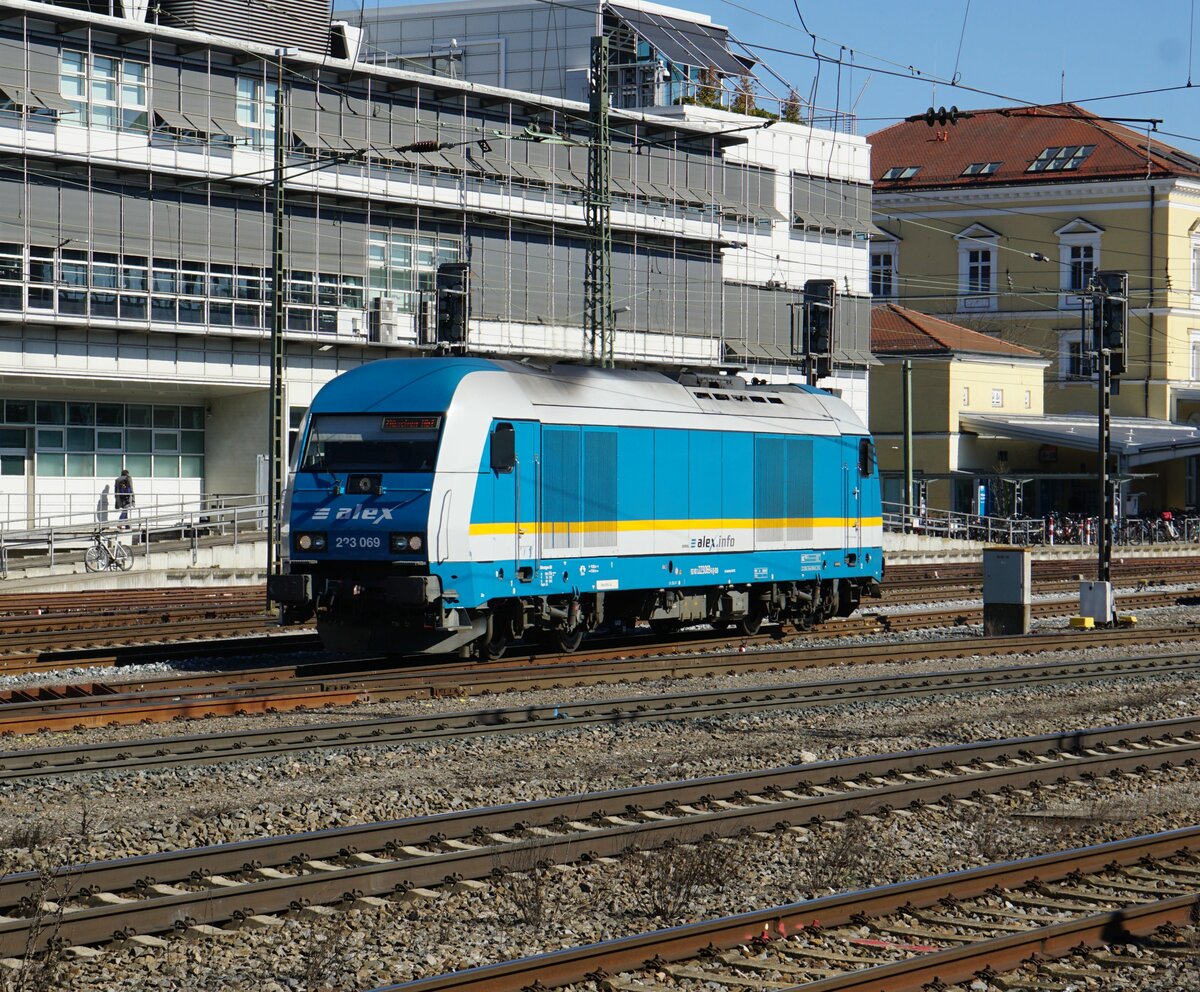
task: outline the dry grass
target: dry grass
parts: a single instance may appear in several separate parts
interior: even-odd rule
[[[650,915],[668,922],[680,920],[699,897],[721,886],[734,866],[739,850],[737,844],[725,843],[712,837],[700,837],[694,840],[672,842],[660,848],[638,852],[626,862],[626,879],[632,889],[643,894],[645,908]]]

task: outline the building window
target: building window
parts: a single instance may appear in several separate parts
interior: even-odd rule
[[[974,163],[967,166],[960,175],[964,176],[990,175],[995,173],[1002,163],[998,161],[994,162]]]
[[[1194,329],[1190,331],[1189,349],[1190,365],[1190,379],[1193,381],[1200,381],[1200,330]]]
[[[63,115],[63,121],[110,130],[134,130],[144,132],[148,130],[148,105],[147,100],[149,67],[147,63],[63,50],[60,62],[60,93],[75,109]]]
[[[32,309],[73,316],[259,329],[269,320],[270,284],[269,269],[231,264],[36,246],[0,242],[0,312]],[[337,333],[345,308],[361,312],[366,306],[365,278],[361,275],[293,270],[287,273],[286,289],[290,305],[287,312],[289,329]],[[428,273],[416,277],[422,288],[432,288],[437,262],[458,251],[457,245],[441,244],[448,239],[423,239],[408,251]]]
[[[1024,409],[1031,409],[1032,405],[1032,395],[1031,390],[1024,390]]]
[[[419,293],[431,293],[434,289],[438,265],[461,260],[461,238],[438,235],[415,235],[393,232],[371,231],[369,243],[369,296],[373,299],[386,296],[395,300],[400,311],[416,313]]]
[[[962,311],[996,310],[996,240],[1000,237],[998,233],[980,224],[974,224],[955,236],[958,246],[960,296],[958,308]]]
[[[65,405],[65,426],[37,427],[34,437],[38,475],[112,479],[126,466],[135,477],[202,478],[204,469],[204,407],[190,406],[70,402]],[[37,403],[38,423],[63,424],[64,403],[41,401]],[[27,423],[31,417],[27,402],[8,401],[2,418],[6,424]],[[0,431],[0,447],[6,447],[6,439],[15,432],[3,427]],[[24,472],[24,458],[16,468]]]
[[[239,125],[246,131],[248,143],[257,148],[268,147],[274,143],[276,85],[255,77],[239,76],[237,82],[236,118]]]
[[[1194,296],[1200,296],[1200,237],[1194,236],[1191,243],[1191,290]],[[1193,309],[1197,306],[1198,301],[1193,299]]]
[[[899,166],[890,168],[884,172],[882,179],[887,180],[901,180],[913,178],[919,172],[920,166]]]
[[[1043,150],[1031,164],[1026,172],[1075,171],[1094,149],[1095,145],[1082,145],[1080,146],[1070,146],[1050,147]]]
[[[23,245],[16,243],[2,243],[0,247],[0,310],[9,310],[18,311],[23,309],[23,284],[24,254]]]
[[[1091,245],[1071,245],[1068,250],[1069,254],[1068,273],[1068,288],[1075,292],[1084,292],[1090,284],[1095,270],[1095,248]]]
[[[963,387],[962,390],[961,402],[963,407],[969,406],[970,402],[970,392],[969,387]]]
[[[967,281],[966,292],[970,294],[982,294],[990,291],[992,282],[992,250],[988,248],[968,249]]]
[[[1002,407],[1004,402],[1004,395],[1002,389],[992,389],[991,394],[991,406],[997,408]]]
[[[1079,294],[1086,293],[1100,262],[1100,243],[1102,232],[1100,228],[1082,218],[1077,218],[1054,232],[1059,239],[1060,281],[1061,297],[1059,306],[1077,308],[1083,302]]]
[[[886,247],[881,250],[872,250],[870,256],[870,290],[873,297],[893,297],[896,293],[895,279],[896,273],[896,253],[894,247]]]
[[[1091,378],[1093,371],[1093,353],[1085,347],[1081,341],[1077,340],[1067,342],[1067,364],[1066,373],[1069,378]]]

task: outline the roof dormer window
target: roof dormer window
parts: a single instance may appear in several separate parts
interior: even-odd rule
[[[1072,146],[1050,147],[1043,150],[1028,168],[1027,172],[1060,171],[1072,171],[1078,169],[1079,165],[1089,156],[1096,146],[1092,145]]]
[[[909,179],[913,177],[918,173],[920,166],[899,166],[890,168],[883,174],[882,179],[886,180]]]
[[[967,166],[960,175],[964,176],[990,175],[996,172],[1002,163],[998,161],[996,162],[974,163]]]

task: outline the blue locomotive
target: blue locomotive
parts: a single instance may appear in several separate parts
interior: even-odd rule
[[[588,630],[631,627],[640,619],[663,631],[698,622],[753,633],[765,619],[804,626],[853,611],[864,595],[878,596],[883,565],[880,491],[871,437],[845,402],[813,387],[748,384],[736,376],[656,373],[566,365],[547,367],[466,357],[379,360],[345,373],[319,390],[304,425],[289,481],[286,513],[289,555],[285,574],[271,578],[270,593],[293,623],[316,615],[320,637],[333,650],[497,656],[515,639],[541,640],[572,651]]]

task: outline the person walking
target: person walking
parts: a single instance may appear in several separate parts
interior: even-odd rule
[[[122,469],[114,484],[115,506],[119,511],[119,520],[124,521],[128,519],[130,509],[134,504],[134,492],[132,479],[127,468]]]

